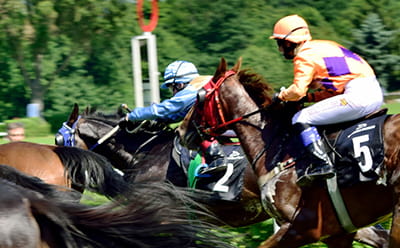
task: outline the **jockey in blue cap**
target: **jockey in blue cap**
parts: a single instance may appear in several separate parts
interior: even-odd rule
[[[137,107],[127,114],[124,120],[132,121],[133,122],[145,120],[160,120],[166,122],[175,123],[183,120],[186,115],[195,102],[197,97],[198,90],[211,80],[212,76],[200,76],[196,67],[193,63],[187,61],[179,60],[180,61],[175,61],[167,66],[164,73],[164,82],[161,86],[162,89],[171,89],[173,93],[172,97],[163,101],[160,103],[154,103],[146,107]],[[219,143],[216,140],[211,142],[207,141],[203,142],[202,147],[208,167],[200,173],[208,173],[221,170],[226,168],[225,163],[211,163],[216,160],[222,160],[225,156],[225,155]]]

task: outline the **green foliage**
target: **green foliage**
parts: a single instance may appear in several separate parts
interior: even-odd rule
[[[31,102],[44,102],[43,116],[55,127],[65,120],[75,102],[83,106],[100,106],[106,110],[113,110],[122,102],[134,107],[131,50],[130,39],[142,33],[137,23],[135,2],[116,0],[103,1],[89,0],[38,0],[34,1],[0,0],[1,15],[0,20],[0,56],[4,58],[0,62],[0,120],[25,116],[27,104]],[[201,74],[213,74],[220,58],[225,57],[231,66],[239,57],[243,57],[243,67],[250,68],[264,76],[276,90],[291,83],[292,77],[292,64],[281,56],[274,41],[268,39],[275,22],[284,15],[297,13],[305,17],[309,24],[314,39],[332,39],[346,46],[352,46],[373,65],[381,81],[390,91],[400,88],[400,65],[398,58],[400,54],[400,18],[398,11],[400,4],[398,0],[337,0],[333,1],[313,0],[254,0],[250,1],[236,0],[229,1],[217,0],[188,1],[183,0],[159,1],[159,23],[153,33],[157,36],[157,52],[161,82],[164,68],[173,60],[182,59],[194,62],[198,67]],[[146,1],[145,8],[146,16],[151,12],[150,3]],[[162,91],[161,95],[164,99],[170,96],[170,92]]]
[[[393,82],[388,80],[394,78],[392,76],[394,71],[399,71],[400,67],[397,65],[400,61],[400,55],[395,55],[390,53],[389,45],[394,38],[395,31],[387,30],[383,24],[379,16],[374,13],[369,14],[361,25],[360,29],[354,30],[354,34],[355,40],[353,46],[353,50],[363,56],[366,57],[378,76],[379,80],[386,90]]]

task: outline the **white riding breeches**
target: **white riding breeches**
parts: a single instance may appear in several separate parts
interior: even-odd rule
[[[347,83],[343,94],[337,95],[320,101],[297,112],[292,119],[292,123],[306,123],[312,125],[322,125],[333,124],[357,119],[369,114],[381,108],[383,101],[383,93],[378,81],[375,77],[370,77],[368,78],[361,78],[355,79]]]

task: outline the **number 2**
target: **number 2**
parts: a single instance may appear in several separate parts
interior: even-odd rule
[[[229,186],[224,185],[224,184],[229,178],[233,173],[233,171],[234,167],[232,163],[227,163],[227,168],[226,172],[223,177],[219,180],[218,180],[213,189],[213,191],[226,192],[230,191],[229,190]]]

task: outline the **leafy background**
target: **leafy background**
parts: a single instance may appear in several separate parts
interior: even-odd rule
[[[123,102],[134,108],[130,38],[143,34],[137,23],[135,0],[0,0],[0,121],[25,116],[26,104],[33,102],[43,104],[43,117],[52,124],[53,132],[65,121],[75,102],[82,107],[89,105],[112,111]],[[332,39],[357,52],[369,61],[374,68],[386,92],[398,91],[400,87],[400,24],[400,0],[253,0],[249,1],[237,0],[159,0],[159,24],[153,32],[157,37],[157,50],[161,82],[163,68],[176,59],[190,60],[197,65],[201,74],[213,74],[221,56],[225,57],[232,66],[239,56],[243,57],[243,66],[262,74],[276,89],[290,84],[292,76],[292,65],[279,54],[275,42],[268,39],[275,22],[283,16],[296,13],[302,16],[308,21],[314,39]],[[273,232],[270,220],[255,225],[231,230],[246,235],[233,241],[240,247],[255,247]],[[151,7],[149,1],[145,1],[145,15],[149,16]],[[41,143],[47,142],[46,138],[29,140]],[[162,98],[170,97],[170,93],[162,90]],[[325,247],[319,243],[304,247]],[[54,139],[52,135],[48,140],[51,145]],[[355,243],[353,247],[367,247]],[[102,200],[94,199],[96,205]],[[394,112],[400,112],[399,106]]]
[[[143,34],[137,22],[135,0],[0,0],[0,56],[0,121],[26,115],[26,104],[33,102],[43,104],[43,117],[54,126],[59,126],[76,101],[82,108],[87,105],[96,106],[105,110],[114,110],[122,102],[134,107],[130,38]],[[161,82],[163,69],[171,62],[177,59],[189,60],[197,65],[201,74],[212,74],[219,62],[220,57],[225,57],[232,66],[239,56],[243,56],[243,65],[260,73],[277,89],[291,83],[292,65],[280,55],[274,41],[268,39],[275,22],[283,16],[296,13],[304,17],[309,23],[314,39],[332,39],[358,52],[372,64],[385,90],[394,91],[400,89],[400,17],[398,13],[400,2],[396,0],[334,0],[330,1],[314,0],[254,0],[250,1],[236,0],[159,0],[159,22],[153,33],[157,38],[157,50]],[[144,15],[149,17],[151,10],[150,1],[144,1]],[[170,97],[169,92],[161,91],[163,98]]]

